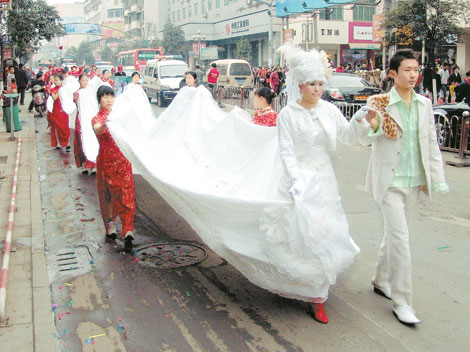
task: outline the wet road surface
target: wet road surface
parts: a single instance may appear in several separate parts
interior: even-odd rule
[[[46,119],[36,119],[38,157],[40,169],[41,195],[48,263],[56,328],[56,347],[58,351],[321,351],[407,351],[432,349],[433,341],[414,343],[411,330],[396,323],[383,299],[371,293],[368,282],[362,282],[357,291],[356,267],[332,289],[326,308],[331,320],[327,326],[316,323],[307,313],[305,303],[280,297],[254,286],[232,267],[202,244],[190,228],[139,175],[135,176],[137,211],[135,226],[137,247],[165,242],[197,243],[207,250],[208,257],[199,264],[181,268],[159,269],[146,266],[135,252],[130,255],[122,252],[123,243],[119,240],[117,246],[104,244],[104,228],[100,215],[94,176],[82,174],[76,167],[73,154],[51,149]],[[379,243],[372,245],[374,253]],[[371,271],[370,262],[365,270]],[[155,107],[157,113],[163,110]]]

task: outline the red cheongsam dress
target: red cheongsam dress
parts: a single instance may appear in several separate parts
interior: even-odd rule
[[[268,107],[261,110],[257,110],[255,113],[255,118],[251,121],[254,123],[260,125],[271,127],[276,125],[278,113],[271,108],[271,106],[268,106]]]
[[[136,209],[134,191],[134,183],[131,164],[125,157],[120,150],[113,139],[107,127],[104,133],[96,136],[100,144],[97,160],[97,185],[100,207],[105,227],[106,228],[109,221],[114,221],[118,214],[122,225],[122,230],[121,237],[125,237],[125,234],[129,231],[133,231],[134,225],[134,218]],[[101,109],[98,114],[92,119],[92,124],[104,124],[108,117],[109,111]],[[112,214],[109,214],[110,205],[112,209]]]
[[[51,146],[56,148],[57,144],[57,138],[59,142],[61,147],[65,147],[68,145],[70,136],[69,119],[68,115],[62,108],[61,102],[59,97],[54,101],[53,110],[50,116],[51,128]],[[55,87],[51,89],[51,94],[57,94],[62,87]]]

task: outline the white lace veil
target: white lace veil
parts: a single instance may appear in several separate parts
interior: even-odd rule
[[[288,70],[286,77],[286,87],[288,99],[288,102],[300,100],[301,96],[299,84],[304,84],[308,82],[321,81],[326,82],[331,75],[332,71],[326,53],[323,51],[319,52],[314,49],[307,51],[302,50],[300,47],[288,41],[277,50],[284,56]]]

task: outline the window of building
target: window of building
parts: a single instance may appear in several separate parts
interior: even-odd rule
[[[180,9],[178,9],[177,12],[177,21],[179,22],[181,20],[180,13]]]
[[[224,6],[228,6],[229,4],[229,0],[224,0]]]
[[[360,5],[358,4],[354,7],[353,12],[353,20],[356,21],[373,21],[373,16],[376,11],[376,7],[372,5],[375,3],[375,0],[366,0]]]
[[[182,12],[183,20],[187,19],[186,18],[186,8],[183,8]]]
[[[192,9],[191,4],[188,8],[188,18],[191,18],[192,16]]]
[[[201,0],[201,13],[204,14],[206,12],[205,7],[205,0]]]
[[[215,5],[216,9],[220,8],[220,0],[215,0]]]
[[[175,23],[176,21],[176,15],[174,11],[172,14],[172,22]]]
[[[320,12],[320,19],[323,20],[343,20],[343,8],[341,7],[337,7],[339,8],[329,9],[321,9]]]
[[[110,18],[118,18],[123,17],[124,14],[123,9],[109,9],[107,12],[107,17]]]
[[[208,0],[208,6],[207,10],[210,11],[212,10],[212,0]]]
[[[195,3],[194,6],[194,16],[197,16],[198,14],[198,3]]]

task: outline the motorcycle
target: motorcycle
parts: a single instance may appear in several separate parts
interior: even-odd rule
[[[46,113],[46,96],[45,89],[43,86],[39,85],[35,85],[32,89],[33,100],[33,104],[36,111],[39,115],[39,117],[44,117]]]

